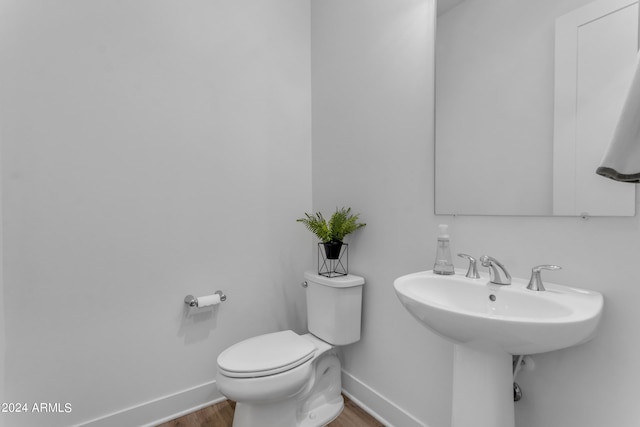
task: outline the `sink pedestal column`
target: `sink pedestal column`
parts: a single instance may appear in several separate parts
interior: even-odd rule
[[[454,349],[452,414],[452,427],[515,427],[513,390],[512,356],[494,346],[486,345],[463,345],[455,344]]]

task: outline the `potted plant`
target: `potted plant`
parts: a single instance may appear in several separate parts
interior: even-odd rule
[[[325,254],[328,259],[338,259],[343,244],[343,240],[345,236],[367,225],[358,222],[359,214],[351,214],[351,208],[343,208],[335,210],[328,222],[319,211],[312,215],[305,213],[305,218],[296,219],[298,222],[302,222],[308,230],[315,234],[322,242],[325,249]]]

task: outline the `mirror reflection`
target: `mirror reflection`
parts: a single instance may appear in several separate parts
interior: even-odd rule
[[[635,214],[635,186],[616,182],[596,175],[595,171],[610,141],[635,67],[638,48],[638,1],[622,0],[438,0],[436,47],[436,137],[435,150],[436,214],[485,215],[532,215],[631,216]]]

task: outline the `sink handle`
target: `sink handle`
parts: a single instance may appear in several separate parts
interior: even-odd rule
[[[462,258],[468,259],[469,261],[468,269],[466,275],[467,278],[478,279],[480,278],[480,276],[477,269],[477,260],[473,257],[467,254],[461,253],[457,255]]]
[[[535,291],[546,291],[542,281],[541,276],[541,270],[558,270],[562,268],[562,267],[555,265],[540,265],[532,268],[532,272],[530,280],[528,286],[527,284],[527,289]]]

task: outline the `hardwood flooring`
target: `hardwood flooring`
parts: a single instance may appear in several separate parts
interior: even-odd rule
[[[229,401],[224,401],[171,421],[161,424],[155,427],[231,427],[235,405],[235,402]],[[383,427],[385,426],[376,420],[346,397],[344,397],[345,407],[343,411],[339,417],[328,425],[328,427]]]

